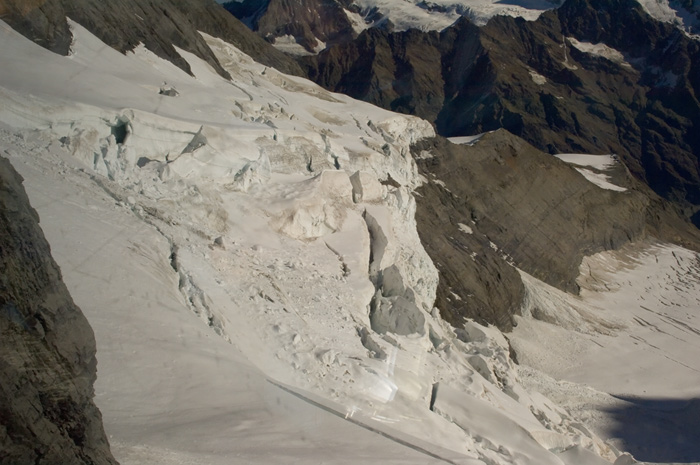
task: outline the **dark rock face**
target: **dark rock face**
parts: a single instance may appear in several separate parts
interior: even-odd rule
[[[223,6],[238,18],[243,20],[248,26],[262,37],[269,41],[279,37],[290,35],[309,52],[313,52],[318,45],[319,40],[329,45],[351,41],[356,35],[340,3],[334,0],[269,0],[262,2],[258,0],[245,0],[241,2],[232,1],[227,3]]]
[[[439,284],[437,289],[435,305],[440,311],[441,317],[457,328],[461,328],[468,317],[482,324],[493,324],[505,331],[512,329],[513,323],[512,315],[519,314],[524,295],[524,287],[516,269],[508,263],[492,248],[488,237],[474,228],[472,235],[460,230],[459,223],[469,225],[471,212],[466,206],[438,184],[429,183],[418,189],[416,219],[420,237],[426,251],[439,270]],[[424,165],[422,171],[427,172]]]
[[[697,249],[700,242],[698,231],[681,218],[677,211],[632,177],[622,167],[617,182],[628,188],[625,192],[604,190],[589,182],[572,167],[538,150],[523,140],[503,130],[484,135],[474,146],[459,146],[440,138],[420,142],[413,149],[419,167],[427,179],[440,182],[429,182],[418,190],[416,215],[419,233],[426,250],[440,271],[440,280],[436,305],[444,318],[459,328],[466,317],[495,325],[506,331],[512,327],[512,315],[519,312],[523,296],[523,285],[515,266],[551,285],[575,293],[579,292],[575,281],[583,256],[619,247],[631,241],[649,235]]]
[[[601,42],[623,52],[633,66],[636,90],[628,85],[622,88],[628,108],[626,112],[611,105],[617,118],[620,143],[629,147],[625,159],[635,174],[646,182],[658,193],[667,198],[696,206],[700,204],[700,166],[697,158],[700,153],[700,104],[697,96],[700,89],[700,41],[690,39],[671,25],[657,22],[648,17],[640,6],[630,0],[620,0],[603,3],[599,0],[588,1],[571,0],[558,15],[563,34],[592,42]],[[607,93],[611,101],[619,89],[610,89]]]
[[[700,41],[691,40],[674,26],[653,20],[634,0],[568,0],[562,7],[545,13],[535,22],[500,15],[479,29],[464,19],[440,33],[411,31],[396,33],[373,30],[364,31],[353,43],[337,45],[315,56],[300,59],[310,78],[323,86],[395,111],[414,114],[434,122],[439,133],[445,136],[469,135],[504,128],[546,152],[618,153],[635,177],[650,185],[655,192],[685,208],[688,218],[700,208],[700,105],[697,96],[700,91]],[[578,50],[569,39],[604,44],[622,53],[625,61],[616,61]]]
[[[436,120],[448,97],[454,90],[456,81],[470,75],[482,51],[478,41],[478,28],[465,19],[442,34],[412,30],[396,33],[374,28],[363,31],[355,41],[329,48],[316,56],[302,58],[301,62],[310,78],[325,87],[378,105],[391,110],[420,116],[431,121]],[[480,91],[479,85],[475,83],[474,92]]]
[[[60,270],[51,257],[49,247],[38,224],[38,215],[31,207],[21,184],[22,180],[6,159],[0,157],[0,463],[25,464],[87,463],[96,464],[115,464],[102,425],[101,414],[93,402],[93,386],[96,376],[95,342],[92,330],[79,308],[74,304],[61,278]]]
[[[66,20],[66,16],[82,25],[107,44],[122,52],[131,50],[140,43],[159,56],[169,60],[185,71],[191,73],[189,65],[177,52],[175,46],[193,53],[206,61],[223,76],[229,77],[198,32],[204,32],[233,44],[259,62],[291,74],[300,74],[301,70],[293,60],[269,45],[212,0],[160,0],[147,2],[136,0],[0,0],[0,13],[5,21],[22,34],[50,50],[63,55],[68,54],[72,37]]]
[[[693,78],[700,48],[697,41],[690,40],[674,27],[653,20],[633,1],[588,1],[570,0],[559,11],[546,13],[537,23],[529,24],[500,18],[485,27],[483,42],[500,64],[517,57],[524,57],[501,73],[496,79],[498,102],[490,110],[497,115],[515,115],[515,121],[504,122],[503,126],[550,153],[557,152],[617,153],[637,178],[643,180],[660,195],[696,210],[700,202],[700,172],[698,162],[699,145],[697,128],[700,123],[700,106],[695,96],[700,82]],[[567,36],[591,43],[603,43],[623,53],[627,64],[616,63],[601,57],[582,52],[571,44]],[[540,86],[527,79],[526,66],[547,78],[547,83]],[[475,120],[466,129],[480,130],[493,128]],[[444,119],[454,121],[464,113],[449,111]],[[460,129],[453,124],[447,132]]]

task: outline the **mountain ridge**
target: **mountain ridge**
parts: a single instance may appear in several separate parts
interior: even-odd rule
[[[2,19],[19,32],[48,49],[62,55],[69,55],[72,36],[66,18],[68,17],[84,26],[107,44],[123,53],[132,50],[141,42],[157,55],[170,61],[188,73],[192,73],[188,63],[176,50],[175,46],[193,53],[206,61],[222,76],[228,76],[201,36],[199,31],[219,36],[235,44],[262,63],[279,69],[287,73],[297,75],[302,72],[293,60],[268,45],[239,21],[212,0],[161,0],[146,3],[133,0],[117,0],[106,2],[95,0],[46,0],[27,2],[20,0],[0,0],[0,12]]]
[[[299,58],[310,78],[323,86],[398,112],[420,115],[435,124],[439,133],[445,136],[472,135],[503,127],[548,153],[613,153],[619,155],[635,177],[648,183],[656,193],[686,209],[686,217],[693,218],[700,205],[700,169],[698,165],[700,108],[696,95],[700,82],[698,41],[689,38],[675,26],[652,19],[636,1],[568,0],[558,9],[545,12],[535,22],[504,16],[493,17],[485,26],[477,27],[464,18],[440,33],[413,31],[392,33],[375,30],[364,31],[354,42],[330,47],[317,55]],[[623,53],[619,62],[576,48],[572,40],[604,44]]]
[[[674,208],[628,174],[617,179],[622,191],[602,189],[583,177],[576,169],[530,145],[524,140],[502,129],[483,136],[471,145],[457,145],[439,137],[420,142],[412,148],[419,167],[428,181],[419,189],[417,219],[419,233],[428,253],[441,271],[436,304],[445,319],[458,328],[466,318],[495,325],[506,332],[513,328],[513,315],[519,315],[523,304],[524,290],[517,268],[552,286],[577,295],[579,267],[583,258],[605,250],[616,250],[629,243],[649,238],[681,244],[693,250],[700,250],[700,232],[686,222]]]

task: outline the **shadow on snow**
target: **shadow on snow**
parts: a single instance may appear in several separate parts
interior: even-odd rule
[[[615,396],[625,403],[608,410],[615,422],[608,433],[622,449],[629,452],[639,461],[652,462],[700,463],[700,398],[690,399],[659,399]]]

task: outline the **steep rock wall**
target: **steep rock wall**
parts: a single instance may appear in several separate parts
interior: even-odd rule
[[[356,36],[351,23],[339,2],[332,0],[270,0],[263,2],[256,0],[246,0],[241,2],[235,1],[228,2],[223,6],[235,16],[244,20],[259,35],[269,41],[273,41],[277,38],[285,36],[292,36],[296,42],[310,52],[314,51],[321,41],[327,45],[348,42]]]
[[[96,376],[95,339],[87,320],[73,301],[62,281],[60,270],[51,257],[49,246],[38,224],[38,215],[32,208],[21,184],[23,180],[6,159],[0,157],[0,462],[18,464],[90,463],[95,464],[115,464],[102,425],[101,414],[93,402],[93,386]]]

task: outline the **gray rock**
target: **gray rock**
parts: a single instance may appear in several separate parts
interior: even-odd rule
[[[419,334],[421,335],[425,334],[425,317],[422,311],[417,307],[415,303],[401,296],[384,297],[379,290],[372,300],[370,315],[370,321],[372,330],[379,334],[383,334],[388,332],[399,335]]]
[[[101,414],[93,402],[96,367],[94,334],[83,314],[73,301],[62,281],[60,270],[51,257],[49,246],[38,224],[38,215],[31,207],[22,185],[22,179],[6,159],[0,157],[0,463],[25,464],[87,463],[98,464],[115,464],[102,425]]]

